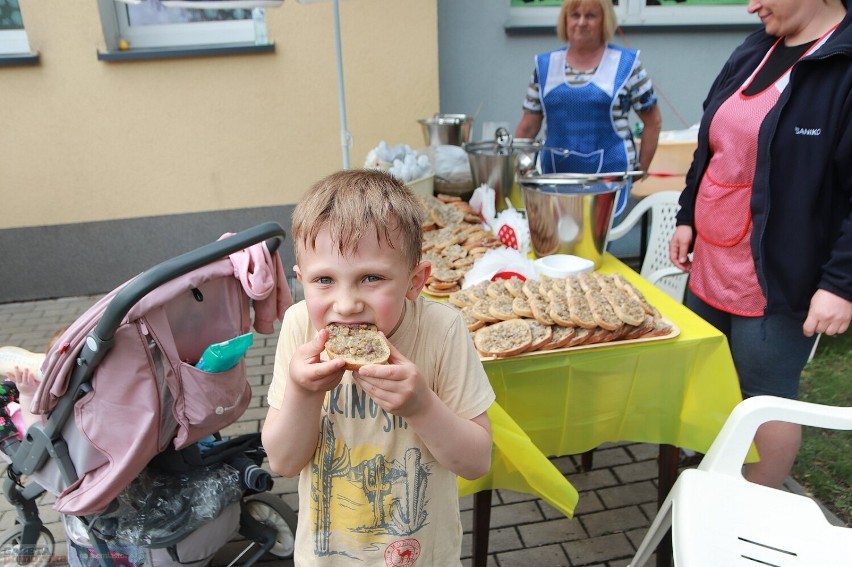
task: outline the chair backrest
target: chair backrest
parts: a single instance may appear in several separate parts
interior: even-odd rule
[[[669,258],[669,243],[676,226],[676,218],[680,193],[676,191],[661,191],[644,198],[635,206],[621,223],[610,230],[609,241],[614,240],[625,235],[646,213],[650,213],[650,231],[648,236],[647,245],[640,273],[643,277],[677,301],[683,303],[685,295],[688,275],[674,267]]]
[[[852,430],[852,407],[836,407],[770,396],[755,396],[740,402],[734,409],[697,469],[710,471],[735,477],[741,477],[741,468],[759,426],[770,421],[780,421],[827,429],[844,430]]]

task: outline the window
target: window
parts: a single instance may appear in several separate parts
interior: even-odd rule
[[[136,4],[129,4],[119,1],[112,0],[100,3],[108,51],[172,48],[210,47],[214,46],[267,44],[265,16],[263,9],[195,9],[169,8],[156,1],[146,1]]]
[[[0,55],[9,55],[30,53],[30,49],[26,33],[24,29],[23,21],[19,5],[18,0],[0,0]]]
[[[624,26],[729,26],[733,25],[758,26],[760,22],[756,16],[747,12],[746,7],[749,0],[613,0],[619,25]],[[509,20],[506,29],[525,28],[554,28],[563,0],[510,0]]]

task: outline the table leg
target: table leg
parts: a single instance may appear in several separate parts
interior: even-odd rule
[[[663,503],[673,486],[677,477],[680,452],[679,448],[672,445],[661,444],[659,448],[658,465],[658,509]],[[672,563],[672,548],[671,531],[661,540],[656,553],[657,561],[657,567],[670,567]]]
[[[587,472],[591,471],[593,467],[593,463],[594,449],[584,452],[581,456],[581,472]]]
[[[492,490],[482,490],[474,494],[473,501],[472,567],[485,567],[487,563],[491,508]]]

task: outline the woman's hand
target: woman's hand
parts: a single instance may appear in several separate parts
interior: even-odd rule
[[[803,325],[803,333],[809,337],[820,332],[829,335],[843,334],[848,328],[852,319],[852,303],[834,294],[823,289],[818,289],[812,297],[807,317]]]
[[[688,255],[693,239],[693,228],[687,225],[681,225],[676,227],[675,231],[670,241],[670,260],[675,266],[685,272],[691,270],[691,262]]]

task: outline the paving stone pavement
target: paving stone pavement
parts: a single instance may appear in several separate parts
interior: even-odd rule
[[[551,459],[556,466],[581,493],[574,519],[568,519],[545,502],[530,495],[502,490],[493,492],[488,567],[525,567],[534,566],[563,567],[623,567],[627,565],[656,511],[657,446],[637,443],[618,443],[599,447],[594,454],[594,469],[588,472],[580,472],[579,455]],[[15,345],[34,351],[42,351],[47,341],[56,329],[73,321],[96,301],[97,297],[73,297],[30,302],[0,304],[0,345]],[[247,375],[253,389],[252,403],[241,419],[223,431],[223,436],[259,431],[266,413],[265,394],[271,379],[276,339],[275,334],[267,336],[258,335],[247,356]],[[41,518],[56,539],[55,564],[64,564],[66,551],[65,537],[58,514],[52,509],[53,495],[45,494],[39,502]],[[459,499],[464,530],[462,565],[470,565],[472,514],[472,496]],[[296,479],[276,478],[273,491],[295,510],[298,506]],[[214,566],[225,565],[239,554],[245,543],[235,540],[225,545],[213,561]],[[15,511],[5,498],[0,498],[0,532],[11,528],[15,521]],[[273,566],[292,566],[292,560],[268,559],[262,564]]]

